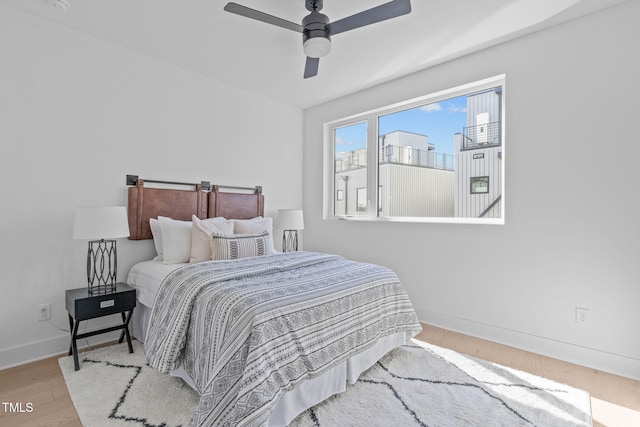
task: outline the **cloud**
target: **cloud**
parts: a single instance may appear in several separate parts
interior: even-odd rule
[[[451,113],[466,113],[467,111],[466,105],[465,107],[461,107],[457,106],[454,104],[450,104],[448,107],[448,111]]]
[[[344,139],[339,136],[336,136],[335,139],[335,144],[338,145],[349,144],[349,142],[348,141]]]
[[[430,112],[437,111],[441,111],[442,109],[440,103],[434,103],[430,104],[420,107],[420,110],[428,113]]]
[[[345,139],[340,137],[341,136],[336,136],[335,140],[335,144],[338,145],[352,145],[355,143],[353,142]]]

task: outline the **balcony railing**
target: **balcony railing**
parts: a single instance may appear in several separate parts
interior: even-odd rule
[[[480,125],[467,127],[464,127],[463,132],[463,143],[462,150],[482,148],[489,146],[497,146],[501,145],[501,127],[499,121]]]
[[[335,169],[336,173],[341,172],[345,172],[358,169],[366,168],[367,164],[367,148],[361,148],[345,153],[341,153],[340,157],[337,156],[335,160]]]
[[[335,172],[337,173],[346,172],[359,169],[365,169],[367,165],[358,165],[340,160],[335,162]]]
[[[389,163],[422,167],[452,171],[454,170],[454,156],[449,154],[441,153],[437,153],[431,150],[427,151],[408,147],[389,145],[385,145],[379,152],[379,164],[385,164]],[[338,173],[361,169],[366,167],[366,156],[361,153],[352,152],[340,159],[335,161],[335,172]]]
[[[389,145],[385,145],[379,152],[379,164],[390,163],[408,165],[454,171],[454,156],[443,153],[437,153],[431,150],[427,151],[408,147]]]

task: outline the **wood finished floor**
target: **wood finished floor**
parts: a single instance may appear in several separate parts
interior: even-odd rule
[[[592,412],[594,426],[621,427],[640,426],[640,382],[546,357],[427,325],[423,325],[423,331],[417,338],[430,343],[554,380],[586,390],[591,394]],[[24,409],[27,402],[32,404],[33,412],[7,413],[3,405],[0,409],[0,426],[6,427],[69,426],[82,426],[70,398],[56,356],[24,365],[0,371],[0,398],[2,402],[22,403]]]

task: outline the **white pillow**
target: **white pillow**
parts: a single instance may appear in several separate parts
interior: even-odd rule
[[[155,248],[158,255],[152,260],[157,261],[163,261],[162,236],[162,228],[158,220],[154,218],[150,218],[150,226],[153,237]]]
[[[213,233],[210,239],[211,248],[214,260],[228,260],[249,257],[262,256],[266,255],[268,233],[265,231],[253,234],[240,234],[224,235]]]
[[[262,217],[258,217],[248,220],[234,220],[234,234],[253,234],[265,231],[269,234],[266,236],[267,250],[267,255],[270,255],[278,253],[275,248],[272,235],[273,229],[273,220],[269,217],[264,218]]]
[[[171,218],[159,216],[158,219],[162,228],[162,240],[163,262],[165,264],[188,263],[190,259],[191,249],[191,242],[192,226],[191,221],[172,220]]]
[[[228,235],[233,234],[234,226],[233,220],[228,220],[222,217],[212,218],[202,220],[193,214],[192,219],[192,233],[190,263],[196,263],[213,259],[212,252],[212,248],[210,240],[213,233],[219,234]]]

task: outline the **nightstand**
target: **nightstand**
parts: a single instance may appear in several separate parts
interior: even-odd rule
[[[75,371],[79,370],[79,366],[77,346],[77,340],[96,335],[122,329],[119,342],[123,342],[125,335],[128,343],[129,353],[134,353],[128,326],[136,303],[136,290],[123,283],[117,283],[115,292],[103,294],[89,294],[88,287],[66,290],[66,306],[69,316],[69,322],[71,333],[71,340],[68,356],[73,354],[74,358]],[[123,324],[89,332],[78,334],[78,328],[81,321],[121,313]]]

